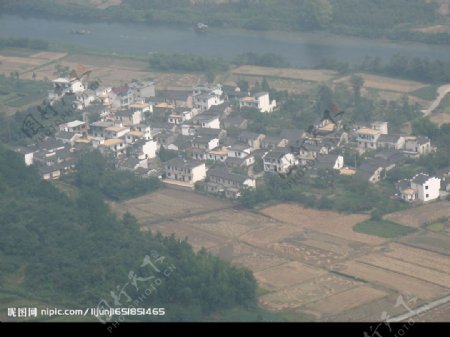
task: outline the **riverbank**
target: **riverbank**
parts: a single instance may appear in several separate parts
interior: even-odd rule
[[[102,23],[141,23],[151,27],[162,25],[184,29],[192,29],[197,22],[206,22],[209,26],[218,29],[240,28],[250,32],[261,32],[265,34],[275,31],[292,32],[311,32],[316,31],[328,34],[336,33],[341,37],[345,36],[369,38],[387,38],[394,42],[407,41],[446,45],[450,43],[450,34],[446,32],[431,33],[426,29],[446,22],[445,15],[437,13],[433,5],[422,0],[409,0],[385,1],[377,6],[373,6],[371,0],[350,1],[330,4],[330,12],[326,18],[317,18],[318,13],[303,2],[282,2],[276,3],[264,2],[240,4],[241,2],[226,3],[192,4],[186,1],[161,2],[154,4],[150,1],[137,2],[129,0],[111,1],[81,1],[63,0],[40,2],[32,0],[24,0],[7,4],[0,4],[0,12],[32,18],[69,21],[80,24]]]
[[[352,65],[362,63],[368,55],[386,60],[398,53],[415,57],[446,61],[450,52],[450,46],[432,46],[416,43],[395,43],[380,39],[375,40],[358,38],[342,37],[325,33],[308,33],[258,32],[235,29],[217,29],[213,28],[206,34],[197,34],[191,29],[163,26],[149,26],[141,24],[98,23],[80,24],[62,20],[49,20],[34,18],[25,19],[17,16],[3,15],[0,19],[0,38],[6,38],[11,36],[45,40],[54,45],[62,45],[66,48],[95,49],[119,53],[147,55],[154,52],[188,54],[199,55],[207,57],[221,57],[229,61],[242,53],[251,52],[259,54],[274,52],[282,57],[293,66],[307,68],[317,67],[323,59],[332,58],[340,62],[346,62]],[[92,34],[84,35],[75,35],[70,32],[75,29],[82,29],[89,30]]]

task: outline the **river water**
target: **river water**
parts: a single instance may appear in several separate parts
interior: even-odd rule
[[[352,64],[359,63],[367,56],[379,56],[384,59],[390,58],[393,54],[399,53],[414,57],[427,57],[431,59],[450,60],[450,46],[440,46],[412,43],[401,43],[388,41],[336,36],[330,34],[314,33],[255,32],[229,29],[218,29],[212,28],[205,34],[198,34],[191,29],[163,26],[148,26],[143,24],[103,23],[83,24],[60,20],[50,20],[39,18],[29,18],[25,19],[17,16],[3,15],[0,19],[0,37],[7,37],[11,36],[41,39],[56,43],[68,44],[90,48],[122,52],[173,52],[194,54],[210,56],[220,56],[226,59],[231,59],[237,55],[246,52],[266,53],[271,52],[281,55],[293,65],[304,67],[315,67],[323,58],[331,58]],[[71,30],[83,30],[89,30],[90,34],[80,35],[72,34]]]

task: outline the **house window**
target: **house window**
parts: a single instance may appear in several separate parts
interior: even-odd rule
[[[426,198],[429,198],[429,194],[426,194]]]
[[[425,189],[428,190],[429,188],[429,186],[425,186]]]

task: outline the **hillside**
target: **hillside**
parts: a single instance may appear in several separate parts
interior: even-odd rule
[[[118,297],[119,306],[125,306],[132,301],[140,299],[138,307],[166,307],[165,320],[200,320],[217,311],[235,307],[255,307],[256,281],[249,271],[228,264],[202,250],[196,254],[188,243],[171,237],[164,237],[159,234],[153,235],[140,232],[135,218],[126,213],[122,219],[115,218],[99,194],[91,190],[82,190],[75,201],[70,200],[50,183],[41,180],[34,169],[25,166],[17,155],[0,147],[0,254],[0,293],[26,293],[32,298],[38,298],[54,304],[72,308],[96,307],[102,299],[114,307],[114,296]],[[150,296],[143,296],[146,289],[153,289]],[[138,319],[151,319],[147,316]]]

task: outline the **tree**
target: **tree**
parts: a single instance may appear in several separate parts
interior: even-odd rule
[[[361,76],[355,75],[354,74],[351,78],[351,82],[354,93],[354,97],[355,103],[358,102],[361,96],[361,88],[362,88],[364,84],[364,80]]]
[[[333,8],[329,0],[308,0],[305,5],[307,14],[310,18],[313,28],[323,28],[327,26],[331,22],[333,13]]]

